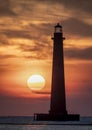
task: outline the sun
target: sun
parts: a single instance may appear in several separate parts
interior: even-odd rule
[[[28,86],[30,89],[34,91],[38,91],[42,89],[43,87],[44,89],[45,84],[45,80],[43,76],[36,74],[31,76],[30,76],[27,81]]]

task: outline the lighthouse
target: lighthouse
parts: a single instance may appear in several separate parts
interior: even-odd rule
[[[55,26],[54,33],[54,37],[52,38],[54,46],[53,44],[53,57],[52,72],[52,79],[51,94],[51,99],[50,110],[50,114],[58,114],[65,115],[67,114],[66,105],[65,87],[65,83],[64,70],[64,61],[63,46],[63,42],[65,38],[63,36],[62,27],[59,23]]]
[[[65,87],[65,83],[64,66],[64,57],[63,46],[63,42],[65,39],[63,36],[62,26],[58,23],[55,27],[54,25],[54,36],[52,37],[53,43],[53,53],[52,70],[52,78],[51,91],[51,95],[50,108],[49,113],[38,113],[34,114],[34,119],[40,121],[78,121],[80,119],[80,115],[78,114],[68,114],[67,110],[66,109],[66,100]]]

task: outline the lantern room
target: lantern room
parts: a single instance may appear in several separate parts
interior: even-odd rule
[[[55,27],[55,33],[62,33],[62,27],[58,22],[57,25]]]

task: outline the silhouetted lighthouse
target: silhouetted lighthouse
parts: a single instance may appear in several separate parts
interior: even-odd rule
[[[62,31],[62,27],[59,23],[55,26],[54,37],[52,38],[54,43],[53,50],[53,55],[52,72],[52,79],[51,94],[51,98],[50,109],[49,113],[38,113],[34,114],[34,116],[35,120],[39,120],[43,121],[45,120],[50,121],[48,120],[57,121],[73,121],[78,120],[80,119],[80,115],[78,114],[68,114],[66,108],[66,104],[65,87],[64,70],[64,63],[63,46],[63,41],[65,38],[64,39]]]
[[[64,63],[63,48],[63,41],[65,38],[63,36],[62,30],[62,26],[58,23],[55,27],[54,37],[52,38],[54,43],[53,50],[53,59],[52,74],[52,83],[51,94],[51,98],[50,113],[53,114],[63,114],[63,115],[67,114],[66,107],[66,103],[65,90],[65,86],[64,71]]]

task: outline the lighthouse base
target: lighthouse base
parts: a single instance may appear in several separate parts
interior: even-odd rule
[[[44,114],[40,113],[38,114],[34,114],[34,120],[39,121],[79,121],[80,119],[80,115],[78,114],[68,114],[64,115],[60,114]]]

